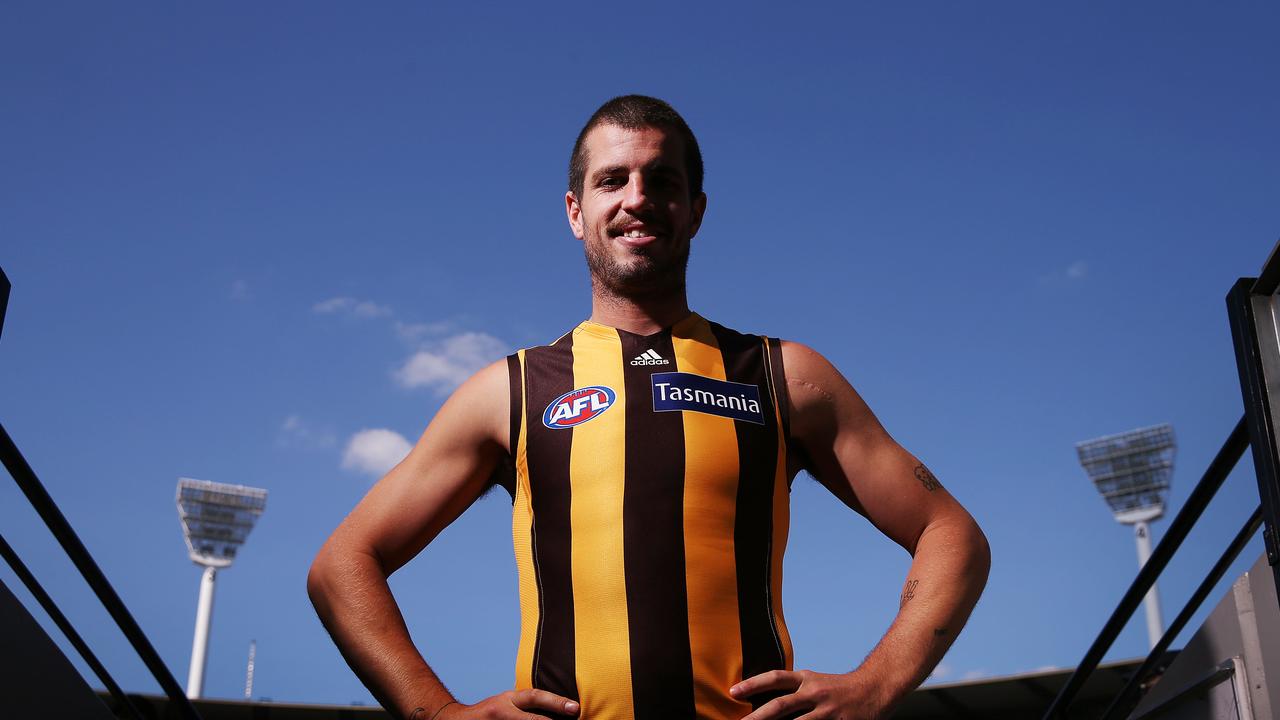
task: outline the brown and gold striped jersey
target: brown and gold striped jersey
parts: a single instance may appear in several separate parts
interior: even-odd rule
[[[728,696],[731,685],[766,670],[792,667],[792,648],[781,612],[781,568],[789,521],[785,394],[780,344],[774,339],[742,334],[692,314],[669,329],[643,336],[586,321],[552,344],[519,351],[508,358],[512,394],[511,445],[515,471],[513,537],[519,576],[521,631],[516,670],[516,688],[541,688],[579,701],[584,720],[703,718],[742,718],[752,707]]]

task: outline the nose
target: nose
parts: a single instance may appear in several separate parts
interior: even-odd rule
[[[642,174],[636,172],[629,179],[623,198],[622,209],[631,214],[648,209],[651,205],[651,201],[647,193],[647,188]]]

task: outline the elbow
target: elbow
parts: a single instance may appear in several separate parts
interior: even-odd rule
[[[991,549],[989,541],[979,526],[971,518],[972,526],[969,543],[971,572],[974,576],[980,579],[979,587],[985,587],[991,569]]]
[[[306,583],[306,591],[312,604],[318,612],[322,612],[331,578],[333,564],[327,543],[317,554],[312,563],[307,574]]]

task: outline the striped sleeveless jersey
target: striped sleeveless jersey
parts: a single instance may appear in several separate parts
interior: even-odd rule
[[[646,337],[587,321],[552,344],[520,351],[507,359],[512,392],[511,447],[514,467],[513,539],[519,574],[521,629],[515,687],[544,689],[580,701],[583,720],[707,718],[729,720],[749,713],[752,705],[730,698],[729,686],[763,671],[792,667],[791,645],[781,611],[781,568],[789,520],[785,390],[779,341],[738,333],[693,314],[670,328]]]

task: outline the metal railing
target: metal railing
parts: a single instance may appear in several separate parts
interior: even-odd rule
[[[174,710],[185,720],[200,720],[200,716],[103,573],[44,487],[4,427],[0,423],[0,460],[38,514],[168,697]],[[57,608],[52,599],[9,546],[0,539],[5,552],[1,553],[10,566],[103,683],[121,708],[140,720],[142,716]],[[11,284],[0,268],[0,330],[1,332]]]
[[[1280,464],[1275,431],[1278,422],[1273,410],[1280,410],[1280,310],[1280,244],[1276,245],[1258,278],[1241,278],[1231,289],[1226,299],[1244,404],[1244,412],[1152,554],[1069,679],[1043,716],[1044,720],[1065,720],[1074,700],[1240,458],[1247,446],[1252,448],[1260,502],[1154,648],[1102,716],[1102,720],[1114,720],[1128,716],[1140,700],[1139,688],[1156,670],[1171,644],[1262,524],[1268,559],[1278,591],[1280,587]]]

